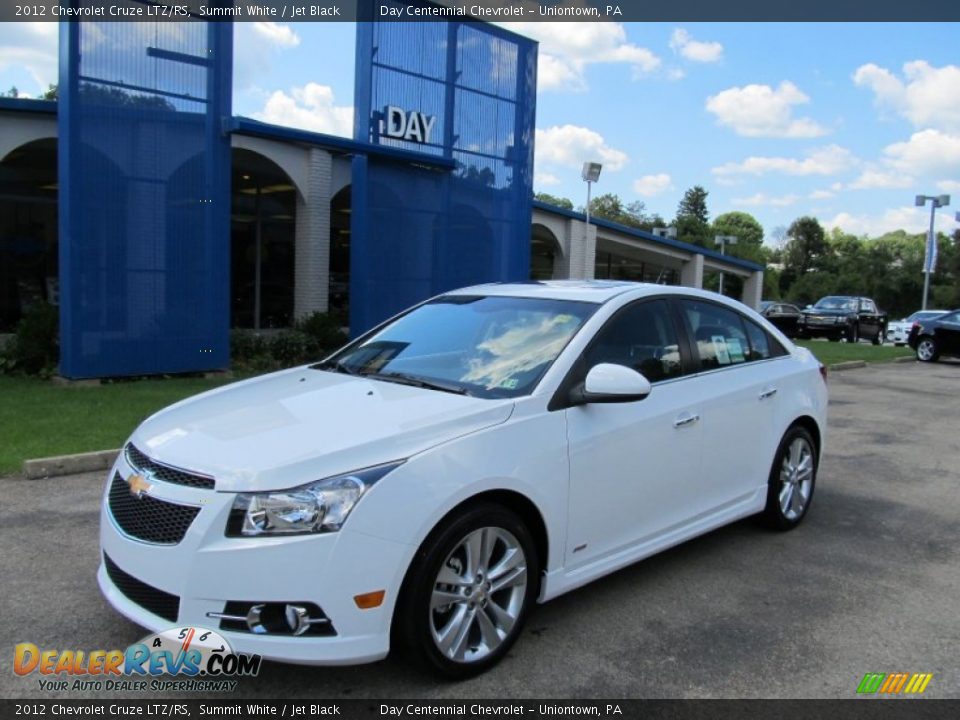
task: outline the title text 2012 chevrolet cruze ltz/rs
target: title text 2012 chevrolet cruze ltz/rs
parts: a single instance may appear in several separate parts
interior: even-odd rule
[[[102,508],[100,587],[111,604],[131,620],[154,631],[187,624],[218,630],[236,651],[297,663],[344,664],[376,661],[397,645],[443,674],[462,677],[484,670],[501,659],[515,640],[531,607],[678,543],[746,516],[758,515],[774,528],[788,530],[800,523],[810,507],[826,429],[827,393],[824,369],[806,349],[796,347],[761,316],[735,301],[694,289],[620,282],[560,281],[477,286],[434,297],[374,329],[321,362],[235,383],[173,405],[149,418],[133,433],[108,477]]]

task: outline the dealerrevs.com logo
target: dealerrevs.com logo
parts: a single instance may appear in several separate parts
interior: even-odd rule
[[[857,694],[906,695],[914,695],[923,694],[933,677],[933,673],[915,673],[898,672],[894,673],[866,673],[857,688]]]
[[[47,691],[105,690],[110,691],[233,691],[238,683],[236,677],[254,677],[260,672],[261,656],[234,653],[226,640],[218,632],[196,627],[171,628],[147,637],[123,650],[42,650],[33,643],[17,643],[14,652],[14,672],[20,676],[38,675],[39,689]],[[162,676],[182,676],[188,679],[160,679]]]

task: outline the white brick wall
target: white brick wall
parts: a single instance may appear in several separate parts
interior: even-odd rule
[[[330,200],[332,193],[333,160],[331,154],[319,148],[312,148],[308,151],[307,164],[307,178],[305,198],[298,197],[296,213],[294,314],[299,319],[315,311],[326,312],[328,305],[330,238]]]

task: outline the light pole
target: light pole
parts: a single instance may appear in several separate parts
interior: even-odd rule
[[[721,255],[725,255],[725,247],[728,245],[736,245],[739,239],[735,236],[719,236],[719,235],[715,237],[715,244],[720,246]],[[719,294],[723,295],[723,288],[724,274],[721,270],[719,281]]]
[[[587,184],[587,197],[585,211],[586,222],[585,227],[584,249],[585,255],[584,260],[586,264],[586,252],[589,242],[590,208],[591,200],[591,188],[593,183],[598,181],[602,168],[602,164],[588,161],[583,163],[581,177]],[[584,277],[592,277],[592,273],[586,273],[586,266],[584,269]]]
[[[937,249],[935,231],[935,208],[948,206],[950,202],[950,195],[935,196],[917,195],[914,202],[917,207],[923,207],[929,199],[931,203],[930,220],[924,262],[924,285],[921,310],[926,310],[929,290],[930,276],[935,270],[936,265]]]

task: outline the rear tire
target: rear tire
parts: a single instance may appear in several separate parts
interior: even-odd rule
[[[917,360],[924,362],[934,362],[938,360],[940,355],[940,351],[935,338],[928,336],[923,336],[917,341],[916,354]]]
[[[816,444],[810,432],[800,425],[794,425],[785,434],[776,452],[768,480],[767,504],[760,518],[768,527],[780,531],[788,531],[800,524],[809,509],[814,494],[818,464],[818,453]]]
[[[415,556],[403,588],[394,619],[395,636],[427,669],[452,679],[463,679],[482,673],[499,662],[518,638],[527,615],[537,596],[539,584],[539,561],[531,534],[521,519],[509,509],[493,503],[481,503],[450,517],[431,534]]]

